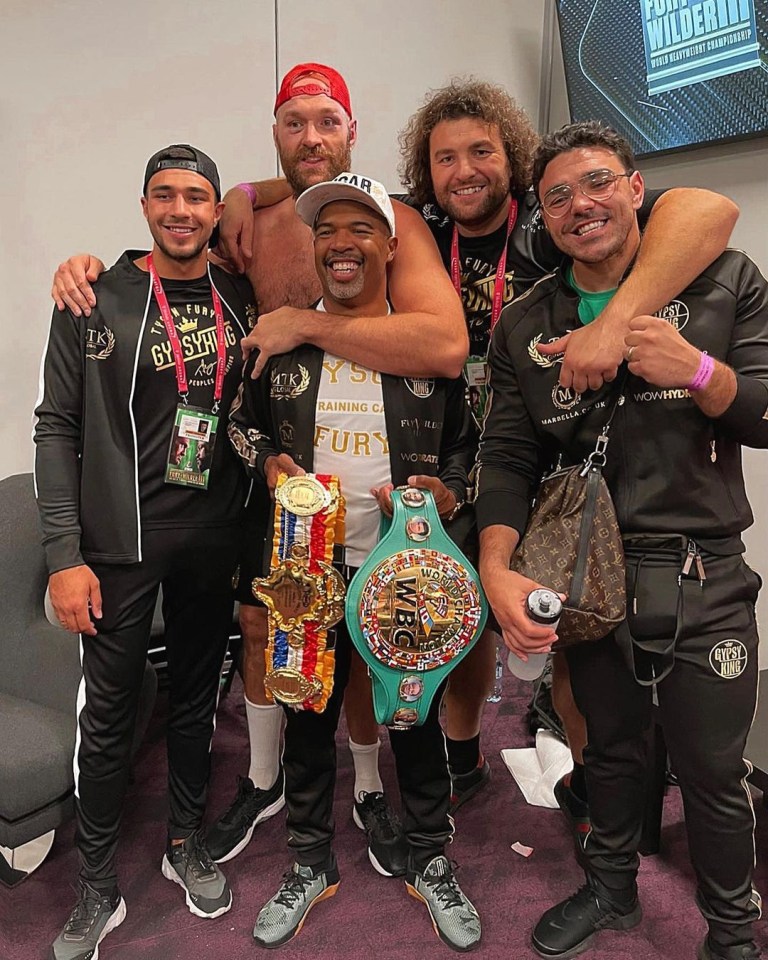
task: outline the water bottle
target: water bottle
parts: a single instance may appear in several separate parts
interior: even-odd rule
[[[531,620],[539,624],[547,625],[556,631],[562,610],[562,603],[557,593],[545,588],[538,588],[530,592],[526,599],[526,612]],[[520,679],[530,681],[536,680],[542,673],[547,660],[548,654],[528,654],[528,659],[524,661],[510,651],[507,664],[510,672]]]
[[[497,703],[501,701],[502,697],[502,688],[503,664],[501,652],[499,644],[501,639],[497,637],[494,685],[492,692],[487,698],[487,702],[492,703]]]

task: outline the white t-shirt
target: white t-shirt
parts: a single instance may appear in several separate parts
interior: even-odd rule
[[[345,563],[359,567],[377,543],[381,513],[377,501],[369,492],[392,481],[380,374],[365,367],[326,353],[323,358],[322,371],[317,398],[314,444],[314,472],[338,475],[346,502]]]

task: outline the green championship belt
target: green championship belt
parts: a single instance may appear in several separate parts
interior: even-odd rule
[[[376,721],[396,729],[406,729],[424,722],[435,694],[450,671],[466,656],[481,632],[487,616],[487,606],[476,571],[443,529],[431,492],[409,487],[392,492],[393,517],[382,521],[381,539],[348,586],[345,615],[350,635],[371,673]]]

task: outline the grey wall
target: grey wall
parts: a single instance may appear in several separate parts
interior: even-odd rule
[[[50,280],[56,265],[70,254],[87,249],[111,264],[124,248],[145,244],[147,234],[138,201],[144,164],[151,153],[170,142],[192,142],[216,158],[225,184],[276,173],[271,128],[276,77],[300,60],[320,60],[338,67],[348,80],[361,134],[354,165],[396,187],[397,132],[429,87],[441,86],[451,75],[470,72],[507,85],[534,114],[538,106],[543,13],[527,0],[486,0],[481,15],[458,0],[358,0],[357,4],[328,0],[320,5],[294,0],[220,0],[208,4],[177,0],[134,0],[130,4],[4,0],[0,56],[0,105],[5,172],[2,178],[3,224],[0,240],[0,281],[4,294],[4,348],[0,353],[0,379],[4,414],[0,420],[0,477],[31,468],[30,418],[37,394],[38,366],[51,313]]]

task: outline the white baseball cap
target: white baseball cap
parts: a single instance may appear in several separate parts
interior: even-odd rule
[[[344,172],[332,180],[316,184],[302,193],[296,202],[296,211],[300,218],[312,228],[321,209],[329,203],[340,200],[348,200],[364,204],[382,216],[388,223],[391,234],[395,236],[395,216],[393,206],[385,187],[377,181],[355,173]]]

